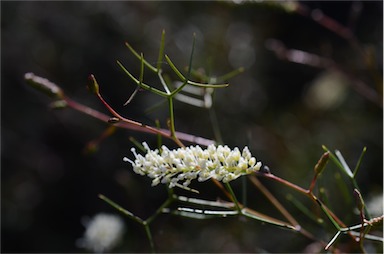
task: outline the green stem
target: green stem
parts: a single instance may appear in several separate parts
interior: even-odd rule
[[[230,79],[236,76],[245,71],[244,67],[240,67],[240,68],[234,70],[217,78],[217,81],[220,82],[225,82],[225,81]]]
[[[180,79],[182,82],[186,82],[188,84],[199,87],[212,88],[221,88],[226,87],[230,84],[205,84],[192,81],[188,80],[177,68],[167,55],[165,55],[165,58],[171,68]]]
[[[180,147],[184,147],[184,144],[180,141],[176,135],[175,126],[174,113],[173,100],[172,96],[169,96],[168,99],[169,108],[170,120],[170,126],[169,126],[171,134],[170,132],[170,134],[175,143],[177,143]]]
[[[340,230],[341,228],[339,224],[338,224],[334,218],[334,214],[330,212],[328,208],[314,195],[311,192],[309,195],[312,199],[313,200],[317,203],[326,215],[328,218],[330,220],[337,230]]]
[[[150,244],[152,254],[153,253],[155,253],[155,248],[153,239],[151,231],[148,223],[144,222],[143,225],[148,239]]]
[[[157,143],[158,149],[160,149],[162,144],[162,136],[158,134],[157,137]],[[159,129],[161,128],[160,123],[161,122],[157,119],[155,122],[156,127]]]
[[[162,71],[160,69],[158,72],[158,76],[160,81],[164,88],[165,92],[169,95],[171,95],[171,93],[166,82],[165,81],[162,75]]]
[[[117,63],[124,72],[138,85],[142,88],[148,91],[150,91],[158,95],[163,97],[167,97],[168,95],[168,94],[162,91],[148,85],[138,80],[124,67],[120,61],[117,61]],[[144,62],[145,64],[145,59]]]
[[[241,214],[241,208],[237,199],[234,193],[232,188],[228,182],[224,184],[226,188],[229,192],[231,196],[232,201],[235,203],[237,209]]]
[[[156,210],[154,214],[149,217],[148,219],[144,220],[136,216],[119,205],[105,196],[101,194],[99,194],[99,198],[101,199],[131,219],[137,222],[143,226],[145,230],[148,240],[149,240],[152,252],[155,252],[154,243],[151,231],[149,226],[152,221],[160,214],[162,213],[163,209],[171,204],[174,200],[173,196],[174,195],[170,194],[167,200]]]
[[[105,196],[101,194],[99,194],[98,197],[116,209],[121,212],[128,217],[133,220],[143,225],[144,221],[140,218],[136,216],[132,213],[123,208],[119,205]]]
[[[192,68],[192,62],[194,51],[196,38],[196,34],[194,32],[193,36],[193,40],[191,53],[190,58],[188,70],[187,79],[191,78],[190,77],[191,72]]]
[[[160,47],[159,52],[157,64],[157,72],[159,73],[161,70],[161,66],[164,54],[165,42],[165,30],[162,31]]]
[[[171,205],[174,201],[173,195],[169,195],[169,196],[165,202],[156,210],[154,214],[149,217],[145,222],[148,224],[152,223],[152,222],[158,215],[162,213],[163,209]]]
[[[140,60],[140,54],[132,48],[130,44],[127,41],[125,44],[132,53]],[[151,70],[154,72],[157,72],[157,69],[145,60],[144,59],[144,64]]]
[[[330,157],[335,164],[343,171],[345,172],[342,165],[335,155],[324,145],[322,146],[323,150],[324,150],[328,152],[329,152],[330,156]]]
[[[360,156],[357,164],[353,172],[353,178],[354,176],[354,179],[357,174],[358,170],[359,170],[362,159],[364,156],[366,152],[367,148],[365,147],[364,147],[362,152]]]

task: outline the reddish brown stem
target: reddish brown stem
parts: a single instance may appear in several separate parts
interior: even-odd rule
[[[270,173],[260,173],[259,176],[261,176],[274,180],[287,186],[307,196],[316,203],[320,206],[337,222],[340,227],[347,227],[327,206],[323,203],[309,190],[307,190],[303,188],[288,181],[278,177]],[[349,232],[348,234],[351,236],[354,241],[356,241],[356,238]]]
[[[151,130],[146,127],[150,127],[142,124],[134,121],[130,122],[121,121],[114,124],[116,127],[128,129],[140,132],[148,133],[153,134],[159,134],[165,137],[174,140],[171,136],[170,131],[165,129],[159,129],[151,127]],[[68,107],[69,107],[80,112],[88,115],[101,121],[108,123],[111,117],[103,113],[93,109],[89,107],[79,103],[67,97],[64,98]],[[181,140],[188,142],[202,145],[207,146],[211,144],[215,143],[215,141],[208,139],[180,132],[176,132],[177,137]]]
[[[293,217],[281,204],[273,195],[267,188],[265,188],[263,184],[253,175],[249,175],[249,178],[254,185],[267,197],[270,201],[280,212],[291,224],[297,228],[301,228],[299,224]]]

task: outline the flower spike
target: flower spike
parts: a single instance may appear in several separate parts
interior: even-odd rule
[[[123,160],[132,164],[134,172],[141,175],[146,175],[153,179],[152,187],[160,183],[169,184],[170,188],[177,186],[188,186],[192,180],[197,179],[200,183],[212,178],[225,183],[232,181],[243,175],[249,174],[260,170],[261,162],[257,162],[255,158],[251,154],[247,146],[241,152],[237,147],[232,150],[227,146],[221,146],[209,145],[207,149],[203,149],[199,146],[193,146],[180,148],[173,150],[169,150],[166,146],[162,146],[161,150],[151,150],[144,141],[143,145],[147,152],[145,156],[136,153],[134,148],[131,149],[136,159],[133,161],[125,157]]]

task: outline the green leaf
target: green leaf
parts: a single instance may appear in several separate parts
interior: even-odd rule
[[[187,84],[188,84],[199,87],[210,88],[221,88],[229,86],[229,84],[208,84],[200,83],[188,80],[187,79],[177,68],[166,54],[165,56],[166,60],[170,66],[171,68],[180,79],[183,82],[185,82],[186,80]],[[179,86],[178,90],[180,88]]]
[[[141,82],[134,77],[118,60],[117,63],[124,72],[138,85],[142,88],[164,97],[168,97],[168,94],[155,88],[148,85],[142,82]]]
[[[355,168],[353,172],[353,176],[355,177],[359,169],[363,158],[366,152],[367,148],[365,147],[364,147],[362,152],[357,163]]]
[[[215,79],[219,82],[223,82],[232,78],[240,74],[245,71],[245,68],[244,67],[240,67],[240,68],[234,70],[228,73],[223,75],[223,76],[218,77]]]
[[[335,150],[335,153],[340,162],[342,166],[343,171],[351,178],[353,178],[353,174],[350,168],[343,157],[340,151],[339,150]]]
[[[123,208],[119,205],[105,196],[101,194],[99,194],[98,197],[116,209],[121,212],[128,217],[141,224],[143,224],[144,221],[140,218],[136,216],[132,213]]]
[[[177,76],[183,81],[187,80],[186,79],[182,74],[176,67],[173,63],[168,56],[169,55],[165,55],[165,58],[168,63]]]
[[[246,208],[242,208],[241,212],[244,216],[267,223],[282,227],[287,228],[294,230],[298,230],[295,227],[289,224],[284,222],[270,217],[260,213],[256,213]]]
[[[190,58],[188,70],[188,80],[190,77],[192,66],[192,62],[194,51],[196,38],[196,34],[194,32],[193,36],[193,40],[191,53]]]
[[[88,78],[88,82],[87,86],[90,91],[91,92],[95,94],[99,94],[99,87],[98,83],[93,74],[90,74]]]
[[[132,48],[132,47],[127,41],[125,44],[132,53],[140,60],[141,58],[140,54]],[[151,70],[154,72],[158,72],[159,71],[155,67],[145,60],[144,61],[145,66],[146,66]]]
[[[229,84],[228,83],[222,84],[208,84],[196,82],[188,80],[187,83],[194,86],[206,88],[224,88],[229,86]]]
[[[339,161],[335,155],[324,145],[322,146],[323,150],[324,150],[328,152],[329,152],[331,160],[335,163],[337,167],[338,167],[342,170],[344,171],[343,168],[342,164]]]
[[[159,72],[161,70],[161,66],[164,54],[165,42],[165,30],[162,31],[160,47],[159,52],[157,64],[157,72]]]

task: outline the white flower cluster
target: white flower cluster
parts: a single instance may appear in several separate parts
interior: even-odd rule
[[[255,158],[251,154],[246,146],[241,153],[237,147],[232,150],[227,146],[221,146],[209,145],[207,149],[203,149],[199,146],[192,146],[173,150],[169,150],[166,146],[161,146],[161,152],[157,149],[152,151],[144,141],[143,145],[147,152],[145,156],[137,154],[135,148],[131,149],[136,159],[133,161],[125,157],[124,160],[132,164],[134,172],[141,175],[146,175],[153,179],[152,187],[160,183],[169,184],[169,187],[179,186],[182,181],[182,186],[186,187],[190,184],[192,180],[197,179],[201,182],[212,178],[225,183],[236,179],[242,175],[246,175],[259,170],[261,166],[261,162],[257,162]]]
[[[370,198],[366,204],[368,211],[369,212],[371,216],[377,217],[383,215],[383,193],[381,193]]]
[[[83,238],[79,239],[77,242],[78,247],[84,248],[92,251],[96,253],[107,252],[114,248],[120,241],[122,236],[124,232],[124,224],[121,218],[114,215],[101,213],[95,216],[90,220],[85,223],[86,229]]]

